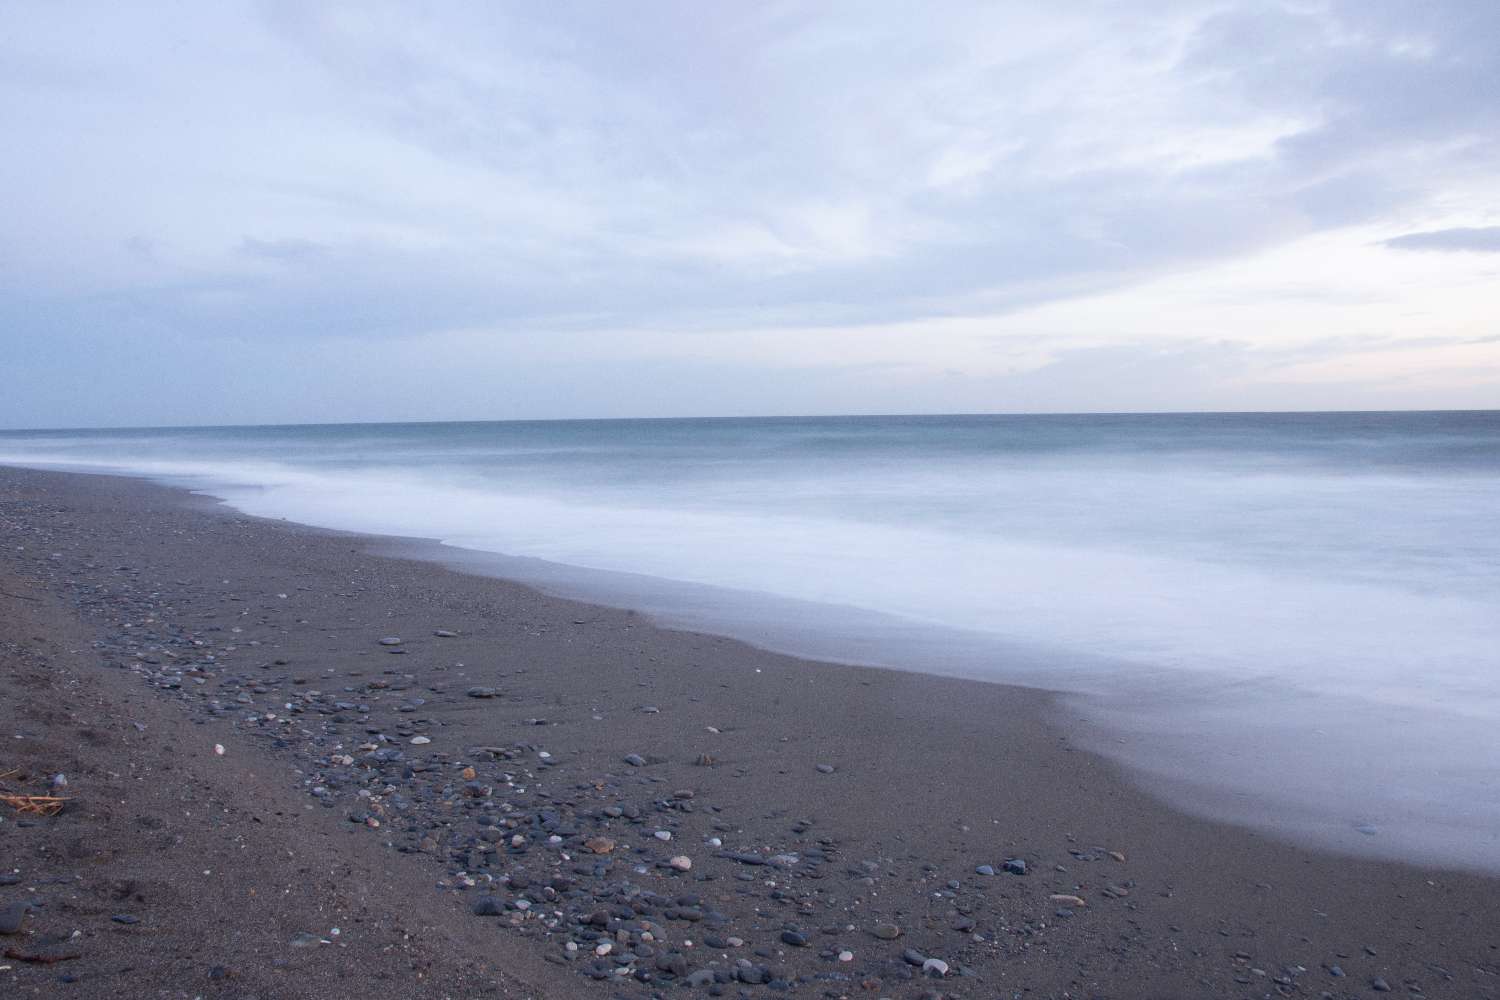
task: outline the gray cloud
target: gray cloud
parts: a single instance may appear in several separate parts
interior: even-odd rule
[[[1384,241],[1384,245],[1395,249],[1461,252],[1500,252],[1500,226],[1488,227],[1463,227],[1412,233]]]

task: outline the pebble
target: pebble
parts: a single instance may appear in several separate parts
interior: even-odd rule
[[[829,774],[834,773],[835,769],[833,765],[824,763],[816,764],[816,768],[820,773]]]
[[[1386,993],[1392,991],[1391,986],[1382,978],[1376,977],[1371,982],[1371,988],[1376,992]]]
[[[20,932],[30,908],[27,902],[14,902],[0,912],[0,934],[7,935],[14,935]]]
[[[686,872],[692,868],[692,860],[686,856],[679,855],[670,859],[669,865],[676,870]]]
[[[841,962],[852,962],[855,956],[853,952],[846,950],[839,952],[838,959]]]
[[[425,736],[416,736],[411,738],[410,743],[412,745],[426,745],[432,742],[430,738]]]
[[[389,637],[385,637],[379,640],[379,644],[383,646],[392,647],[401,645],[403,641],[400,637],[391,636]]]
[[[981,865],[976,868],[976,873],[982,876],[991,876],[995,875],[995,869],[990,865]]]
[[[476,686],[468,689],[467,694],[468,697],[478,699],[491,699],[497,697],[499,693],[498,689],[491,687]]]
[[[115,914],[110,918],[113,922],[125,925],[133,925],[140,922],[140,918],[136,916],[127,914]]]
[[[662,830],[656,830],[653,835],[655,838],[661,841],[669,841],[672,839],[672,835],[670,831]]]
[[[900,936],[902,932],[897,925],[885,923],[886,924],[876,924],[871,928],[870,933],[877,938],[884,940],[893,940]]]
[[[644,758],[638,754],[632,753],[625,756],[622,760],[627,764],[634,767],[641,767],[645,766],[646,762]]]
[[[945,961],[935,958],[929,958],[921,966],[923,973],[931,977],[940,978],[947,975],[949,971],[949,966]]]
[[[446,629],[438,629],[433,632],[434,637],[445,638],[450,638],[457,637],[458,632]]]
[[[782,942],[790,946],[799,948],[808,946],[808,939],[806,935],[798,931],[792,930],[786,930],[781,933],[780,938]]]
[[[1003,868],[1006,872],[1017,875],[1024,875],[1028,872],[1025,861],[1020,859],[1011,859],[1004,862]]]

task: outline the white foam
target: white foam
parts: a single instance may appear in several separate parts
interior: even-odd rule
[[[772,618],[730,608],[740,591],[824,608],[798,628],[817,637],[816,654],[847,647],[850,659],[869,660],[871,630],[886,629],[885,663],[1076,691],[1080,706],[1112,734],[1095,744],[1149,775],[1179,804],[1359,851],[1417,856],[1437,862],[1500,870],[1500,800],[1493,775],[1500,774],[1499,616],[1490,593],[1441,586],[1441,576],[1399,573],[1380,583],[1378,543],[1364,565],[1333,552],[1322,574],[1316,551],[1219,560],[1214,531],[1146,534],[1138,522],[1173,496],[1134,497],[1112,512],[1079,481],[1059,486],[1043,468],[1031,484],[968,481],[968,487],[1016,502],[1029,489],[1036,522],[1103,522],[1109,530],[1077,531],[1069,542],[1037,532],[1016,539],[935,511],[932,517],[842,516],[816,500],[845,488],[814,477],[758,485],[763,497],[721,483],[665,507],[648,502],[671,490],[568,494],[532,483],[508,488],[458,467],[329,469],[265,461],[124,460],[104,466],[206,489],[247,513],[360,532],[431,538],[459,547],[608,572],[641,575],[713,588],[687,620],[774,645],[788,633]],[[1340,491],[1373,487],[1322,481],[1259,488],[1329,491],[1329,504],[1347,501]],[[913,473],[890,487],[916,493],[955,488]],[[1165,486],[1212,497],[1225,485],[1210,477],[1194,485]],[[1149,492],[1163,483],[1116,475],[1116,488]],[[1045,509],[1048,490],[1082,503],[1082,510]],[[1240,480],[1235,502],[1254,505],[1255,482]],[[0,461],[49,465],[48,456],[24,453]],[[1419,491],[1402,503],[1432,511],[1431,497]],[[78,465],[77,456],[53,456],[50,465]],[[608,586],[596,585],[587,596],[608,598]],[[1409,565],[1410,556],[1394,553],[1391,566]],[[1384,484],[1398,497],[1405,483]]]

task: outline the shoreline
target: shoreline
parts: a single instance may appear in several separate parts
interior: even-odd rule
[[[1109,996],[1371,995],[1378,981],[1408,995],[1496,996],[1500,985],[1500,880],[1332,854],[1178,813],[1134,785],[1119,767],[1073,745],[1056,696],[995,683],[796,659],[711,635],[659,628],[633,612],[549,597],[526,586],[375,552],[393,541],[253,518],[184,491],[134,479],[0,467],[0,523],[8,527],[0,571],[8,581],[30,579],[98,636],[105,658],[128,665],[109,677],[142,688],[137,673],[215,734],[229,734],[290,787],[301,767],[319,814],[344,816],[343,833],[422,866],[465,905],[447,907],[458,928],[506,924],[554,964],[558,995],[612,995],[578,977],[601,970],[621,994],[645,996],[707,970],[706,990],[764,992],[769,981],[806,995]],[[154,642],[122,628],[120,613],[153,619]],[[925,976],[906,950],[946,963],[947,976]],[[332,677],[343,694],[309,702],[303,695]],[[263,717],[285,703],[301,705],[293,726]],[[205,626],[197,613],[207,606],[244,624]],[[496,899],[497,918],[466,913],[481,894]],[[595,942],[608,931],[610,954],[564,947]],[[188,661],[209,678],[169,676]],[[1007,860],[1026,861],[1026,875],[1004,873]],[[606,854],[583,846],[599,838],[616,842]],[[902,930],[893,940],[870,933],[889,924]],[[608,911],[629,899],[634,919]]]

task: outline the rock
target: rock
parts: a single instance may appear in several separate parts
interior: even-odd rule
[[[671,858],[668,864],[674,869],[685,872],[692,868],[692,860],[686,856],[679,855]]]
[[[615,849],[616,845],[615,841],[606,837],[595,837],[585,841],[584,847],[592,853],[601,855],[610,853]]]
[[[874,925],[869,932],[875,937],[884,940],[893,940],[899,937],[902,932],[900,928],[893,924],[884,923]]]
[[[28,902],[18,901],[11,904],[3,910],[0,910],[0,935],[14,935],[20,933],[30,908]]]
[[[133,925],[140,922],[140,918],[136,916],[128,914],[115,914],[110,918],[113,922],[125,925]]]
[[[485,896],[476,901],[472,908],[473,913],[478,916],[499,916],[504,914],[504,904],[500,898],[493,896]]]
[[[670,831],[664,830],[658,830],[654,832],[653,836],[657,839],[664,842],[672,840],[672,835]]]
[[[638,754],[632,753],[625,756],[622,760],[627,764],[634,767],[642,767],[646,765],[646,760]]]
[[[981,865],[976,868],[976,873],[982,876],[991,876],[995,875],[995,869],[990,865]]]
[[[379,640],[379,644],[383,646],[392,647],[401,645],[403,641],[400,637],[391,636],[389,637],[385,637]]]
[[[292,948],[312,948],[320,946],[323,942],[319,936],[305,932],[299,932],[291,938],[289,943]]]
[[[1382,978],[1376,977],[1371,982],[1371,988],[1376,992],[1386,993],[1392,991],[1391,986]]]
[[[940,978],[947,975],[949,971],[949,966],[945,961],[935,958],[929,958],[922,965],[922,970],[925,975],[936,978]]]
[[[1011,859],[1004,861],[1002,868],[1007,872],[1016,875],[1024,875],[1028,872],[1025,861],[1020,859]]]
[[[853,952],[847,950],[839,951],[838,958],[839,962],[852,962],[855,956]]]
[[[1053,902],[1072,907],[1085,907],[1088,903],[1080,896],[1068,894],[1053,894],[1048,898]]]
[[[450,638],[457,637],[458,632],[446,629],[438,629],[433,632],[434,637],[445,638]]]
[[[497,697],[499,693],[498,689],[491,687],[476,686],[468,689],[467,694],[468,697],[478,699],[491,699]]]
[[[697,988],[701,988],[712,986],[715,982],[715,975],[712,969],[704,968],[694,972],[687,977],[687,982],[690,987]]]
[[[768,980],[764,969],[752,965],[737,967],[736,976],[740,982],[749,985],[760,985]]]
[[[909,948],[902,952],[902,959],[908,964],[919,968],[923,967],[928,960],[927,957],[915,949]]]
[[[799,948],[808,946],[808,939],[806,935],[798,931],[792,930],[786,930],[781,933],[780,938],[782,942],[790,946]]]
[[[834,773],[835,769],[833,765],[824,763],[816,764],[816,768],[820,773],[829,774]]]
[[[426,745],[432,742],[429,737],[419,735],[411,738],[410,743],[412,745]]]

